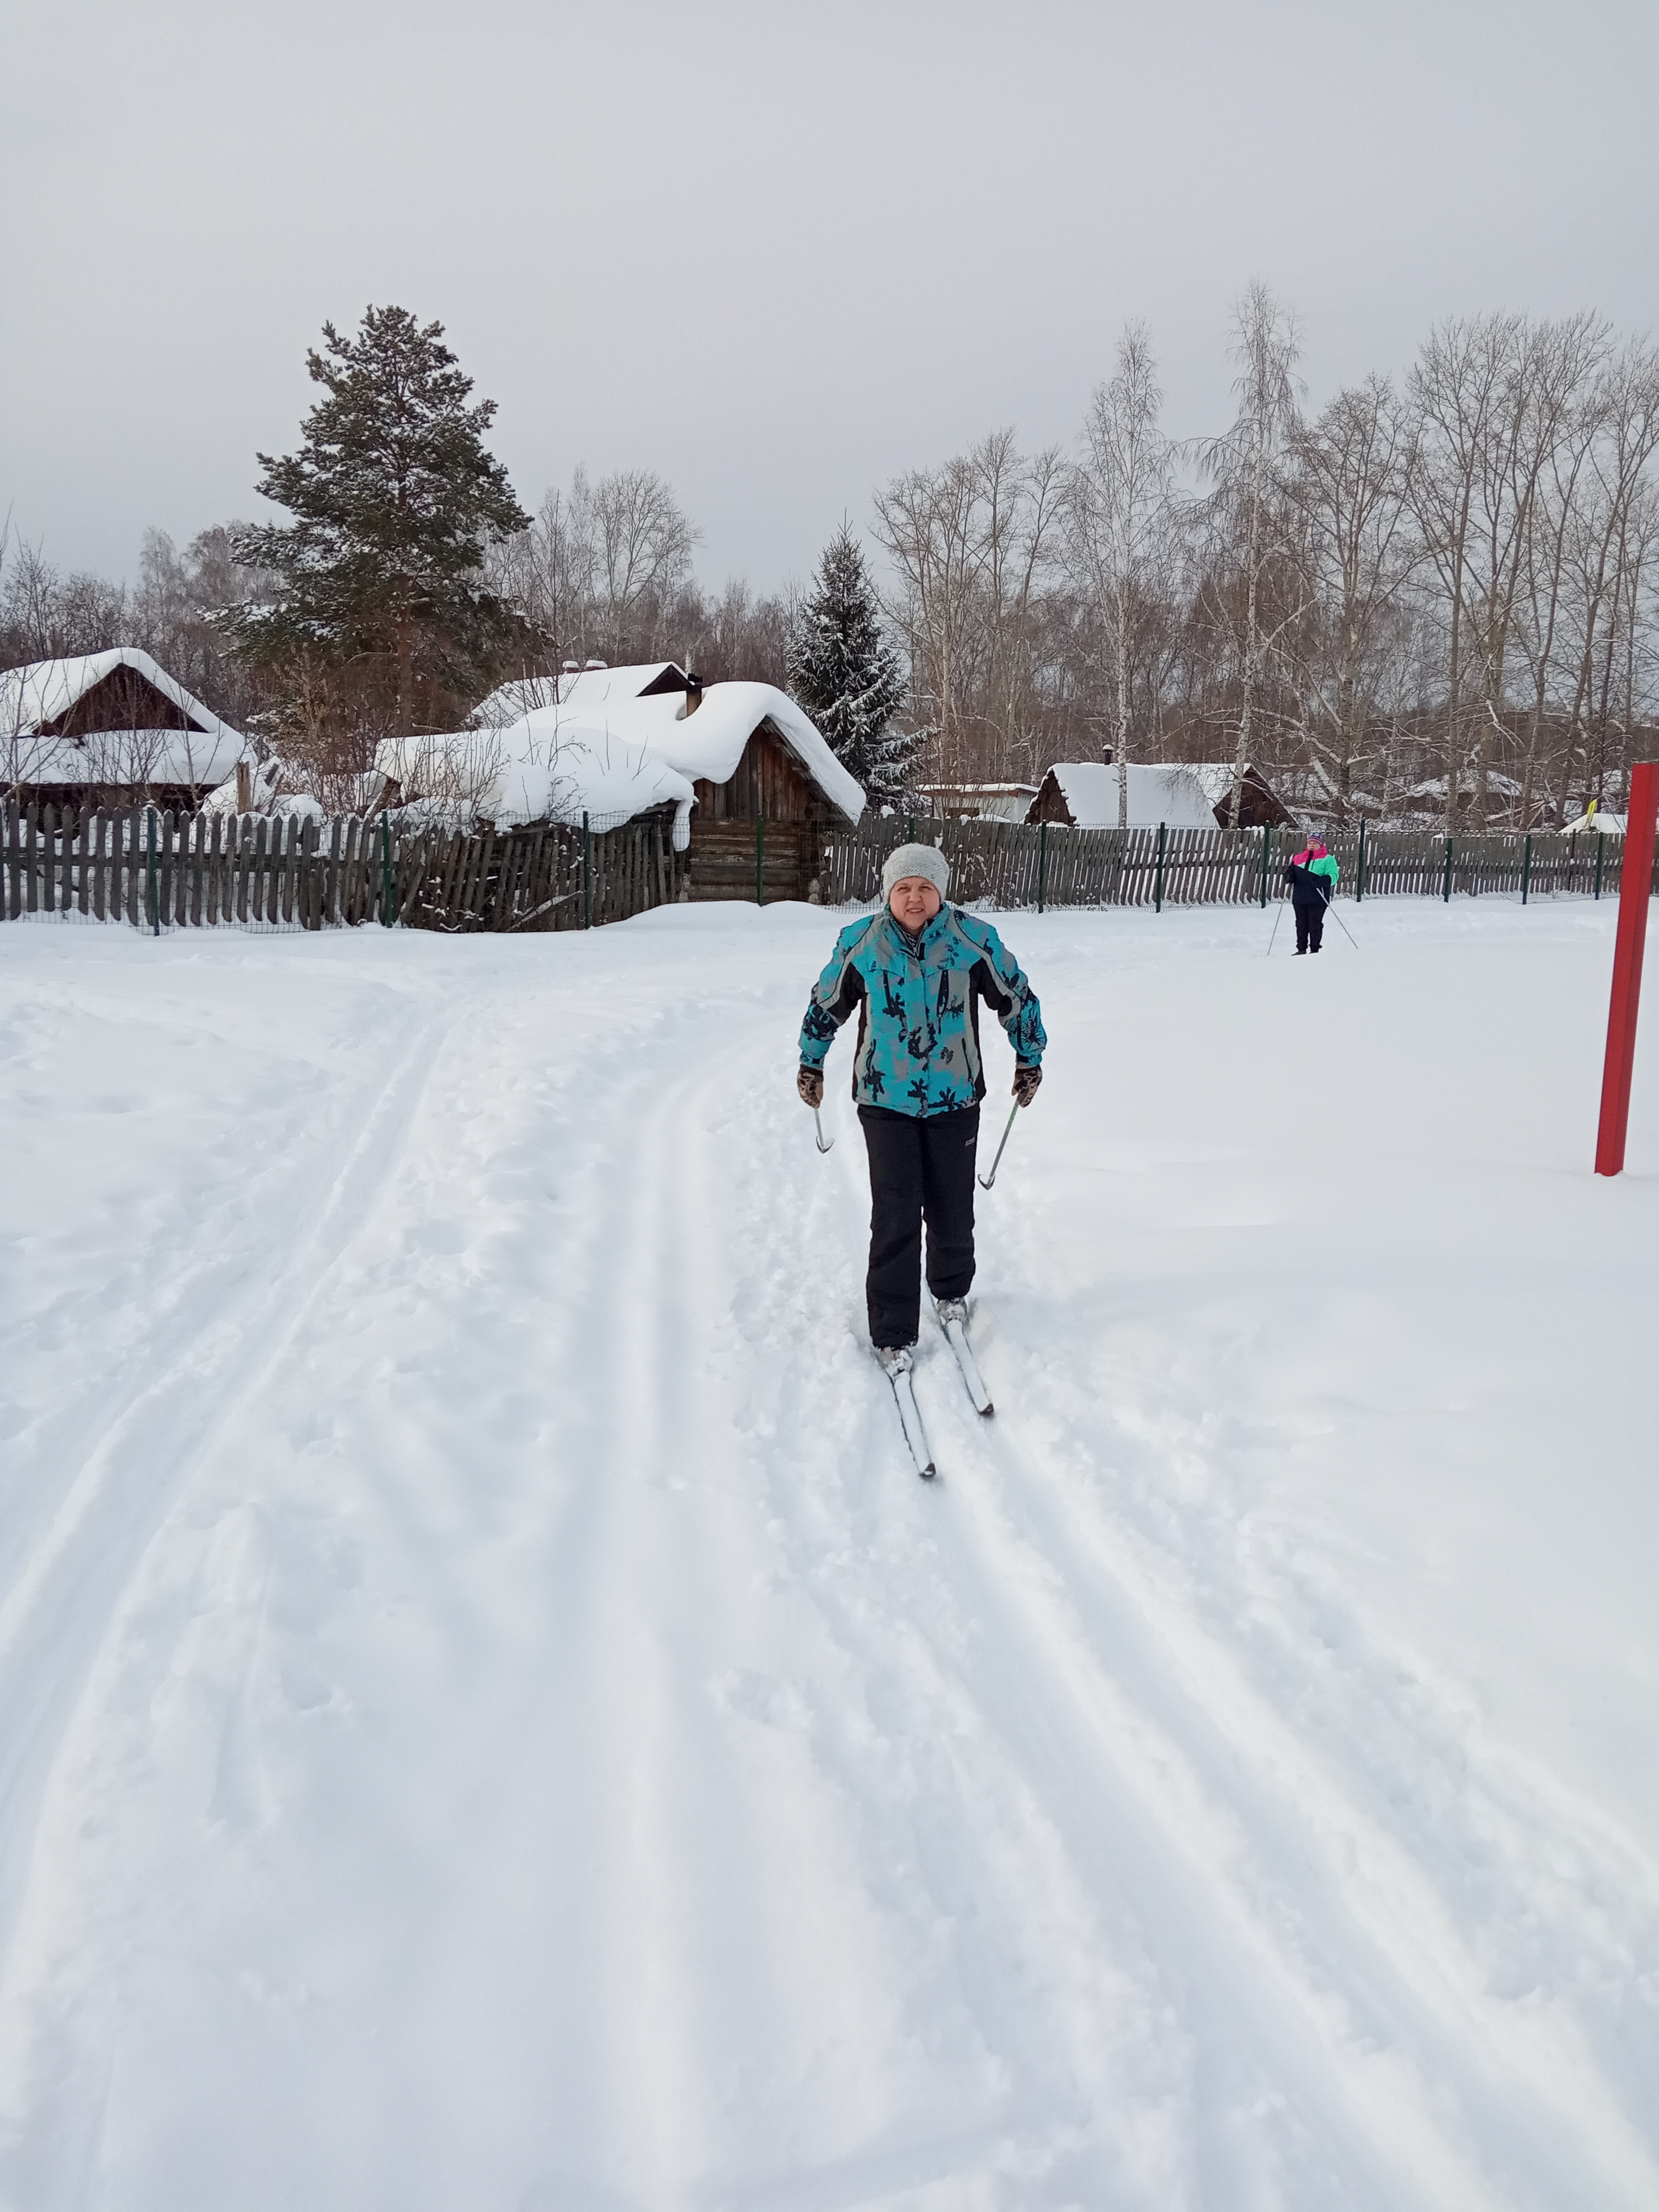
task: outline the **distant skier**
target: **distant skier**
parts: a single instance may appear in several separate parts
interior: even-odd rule
[[[1335,892],[1340,866],[1320,838],[1311,837],[1307,846],[1290,860],[1284,870],[1283,881],[1291,886],[1297,937],[1296,953],[1320,952],[1324,913]]]
[[[856,1007],[860,1019],[851,1084],[866,1144],[872,1188],[872,1228],[866,1299],[872,1340],[890,1375],[908,1368],[919,1329],[923,1221],[927,1225],[927,1279],[944,1323],[961,1319],[975,1271],[973,1213],[979,1103],[986,1093],[978,1032],[978,1002],[982,999],[999,1017],[1017,1054],[1012,1095],[1028,1106],[1040,1083],[1046,1039],[1036,995],[993,927],[945,902],[949,866],[937,848],[911,843],[896,848],[883,868],[884,908],[845,927],[811,996],[800,1034],[798,1091],[804,1103],[817,1109],[823,1097],[823,1064],[836,1032]]]

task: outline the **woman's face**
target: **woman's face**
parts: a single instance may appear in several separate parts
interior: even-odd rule
[[[941,910],[941,896],[933,884],[926,877],[912,876],[901,878],[893,887],[889,898],[890,910],[901,925],[915,935]]]

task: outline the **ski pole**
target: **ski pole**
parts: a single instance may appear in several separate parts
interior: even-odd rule
[[[1267,956],[1270,957],[1276,939],[1277,930],[1282,915],[1284,902],[1283,892],[1275,909],[1275,918]]]
[[[1357,940],[1353,939],[1352,933],[1343,921],[1340,914],[1334,913],[1333,902],[1328,899],[1327,905],[1332,908],[1334,919],[1342,928],[1350,943],[1358,950]]]
[[[1020,1102],[1016,1100],[995,1154],[989,1176],[981,1176],[978,1177],[981,1188],[988,1190],[994,1184],[1002,1154],[1012,1129]]]
[[[812,1109],[814,1115],[815,1129],[815,1139],[819,1154],[826,1153],[833,1147],[834,1139],[824,1139],[822,1127],[820,1110],[816,1107]]]

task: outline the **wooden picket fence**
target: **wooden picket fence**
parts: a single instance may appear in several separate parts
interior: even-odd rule
[[[995,908],[1268,902],[1279,896],[1284,865],[1308,840],[1304,830],[1075,829],[976,820],[939,821],[895,816],[867,820],[853,831],[827,833],[822,874],[827,905],[871,905],[879,899],[882,866],[896,846],[918,841],[939,845],[951,866],[952,898]],[[1495,833],[1452,838],[1426,831],[1378,831],[1357,824],[1328,834],[1326,841],[1340,865],[1340,896],[1511,894],[1522,898],[1559,894],[1599,896],[1619,888],[1625,841],[1600,834]]]
[[[660,814],[586,829],[555,825],[500,833],[402,830],[389,819],[175,816],[148,807],[77,816],[70,810],[10,805],[0,820],[0,920],[55,915],[153,928],[212,926],[313,929],[382,921],[450,933],[563,929],[621,920],[677,896],[680,870]]]
[[[314,929],[381,921],[451,933],[564,929],[623,920],[691,891],[685,858],[673,854],[663,812],[580,829],[555,824],[497,833],[410,830],[384,817],[182,817],[143,806],[101,815],[7,804],[0,821],[0,920],[59,915],[153,928],[213,926]],[[1285,860],[1306,841],[1300,830],[1099,830],[879,816],[848,832],[825,832],[819,878],[826,906],[875,904],[885,856],[902,842],[939,842],[951,864],[953,897],[999,908],[1267,902],[1279,896]],[[1624,840],[1595,835],[1496,833],[1449,840],[1436,832],[1375,832],[1364,824],[1330,834],[1344,896],[1601,895],[1619,887]]]

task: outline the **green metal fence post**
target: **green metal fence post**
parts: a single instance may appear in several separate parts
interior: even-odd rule
[[[1161,908],[1164,881],[1166,824],[1159,823],[1155,882],[1155,912],[1161,912]]]
[[[1271,825],[1264,823],[1262,833],[1262,847],[1260,892],[1260,905],[1264,911],[1267,902],[1270,839],[1272,835]]]
[[[384,927],[392,927],[395,921],[395,890],[392,866],[392,845],[388,811],[383,811],[381,825],[382,836],[382,890],[380,919]]]
[[[907,822],[906,842],[915,842],[915,817],[908,815]]]
[[[1453,860],[1453,841],[1449,834],[1445,841],[1446,845],[1443,894],[1443,901],[1449,903],[1450,896]]]
[[[582,816],[582,874],[583,927],[592,927],[592,845],[589,815],[585,810]]]
[[[156,833],[156,811],[153,805],[148,811],[147,903],[154,935],[160,937],[160,917],[157,878]]]
[[[1361,817],[1359,825],[1358,850],[1356,872],[1355,897],[1356,905],[1363,901],[1366,854],[1366,819]]]
[[[1521,890],[1523,907],[1528,903],[1532,848],[1532,835],[1528,833],[1524,841]]]
[[[1037,891],[1037,911],[1040,915],[1043,912],[1046,885],[1046,849],[1048,824],[1046,821],[1040,824],[1039,854],[1039,874]]]
[[[756,863],[756,901],[757,908],[763,906],[763,880],[765,824],[763,813],[757,816]]]
[[[1594,897],[1598,900],[1601,894],[1602,872],[1606,842],[1605,836],[1598,830],[1596,833],[1596,860],[1595,876]]]

